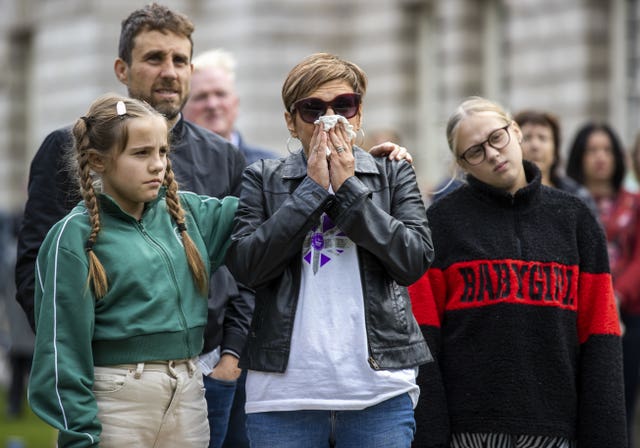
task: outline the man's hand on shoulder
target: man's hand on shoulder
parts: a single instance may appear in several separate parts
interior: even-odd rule
[[[388,141],[376,145],[372,147],[369,151],[370,154],[377,157],[381,157],[386,155],[390,160],[406,160],[408,163],[413,164],[413,159],[411,155],[406,148],[394,143]]]

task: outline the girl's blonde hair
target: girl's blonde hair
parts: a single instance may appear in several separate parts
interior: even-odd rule
[[[509,113],[499,104],[485,98],[477,96],[473,96],[467,98],[461,103],[450,117],[447,124],[446,133],[448,145],[451,151],[455,154],[455,149],[457,141],[457,132],[460,122],[466,117],[480,113],[489,112],[494,113],[504,120],[507,124],[512,122],[513,120]]]
[[[108,285],[106,272],[94,250],[98,235],[101,229],[100,213],[91,165],[91,156],[97,156],[106,161],[117,156],[126,148],[128,141],[128,120],[137,118],[155,116],[164,119],[164,117],[145,102],[110,93],[100,97],[93,102],[86,115],[77,120],[73,127],[72,132],[74,141],[73,152],[80,184],[80,191],[87,209],[91,225],[91,232],[85,246],[89,262],[89,272],[86,285],[91,286],[97,299],[101,298],[107,293]],[[166,188],[166,196],[167,210],[175,221],[182,238],[189,267],[197,286],[204,295],[208,291],[208,277],[202,257],[187,232],[184,211],[180,204],[178,193],[178,185],[174,177],[170,160],[168,160],[163,184]]]

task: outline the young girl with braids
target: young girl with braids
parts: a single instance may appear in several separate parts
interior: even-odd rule
[[[208,273],[223,261],[238,200],[230,196],[222,200],[179,191],[169,160],[168,127],[165,118],[144,102],[111,94],[99,97],[73,127],[74,152],[83,200],[50,230],[39,251],[36,267],[35,313],[37,333],[28,399],[36,414],[59,430],[58,447],[119,447],[123,446],[186,447],[207,447],[209,436],[202,376],[193,359],[201,352],[207,316]]]

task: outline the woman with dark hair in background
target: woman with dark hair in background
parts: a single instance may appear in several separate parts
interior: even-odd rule
[[[533,110],[523,110],[515,115],[514,119],[522,131],[522,147],[524,159],[534,162],[541,171],[541,180],[542,184],[575,194],[586,202],[593,212],[597,213],[596,205],[588,190],[574,180],[562,173],[560,149],[561,145],[561,132],[559,120],[555,115],[548,112]]]
[[[588,189],[596,202],[599,217],[606,233],[610,265],[614,288],[625,330],[623,337],[623,354],[627,423],[629,434],[629,446],[633,446],[632,435],[638,378],[640,367],[640,196],[624,189],[623,184],[626,170],[624,148],[614,130],[608,124],[588,123],[578,131],[571,147],[567,169],[567,174]]]

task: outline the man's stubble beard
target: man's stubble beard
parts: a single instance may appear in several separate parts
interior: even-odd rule
[[[189,98],[189,94],[184,96],[180,105],[176,107],[173,102],[155,101],[152,97],[137,95],[130,90],[128,92],[130,97],[145,101],[146,102],[157,111],[163,115],[166,119],[170,121],[176,118],[180,113]]]

